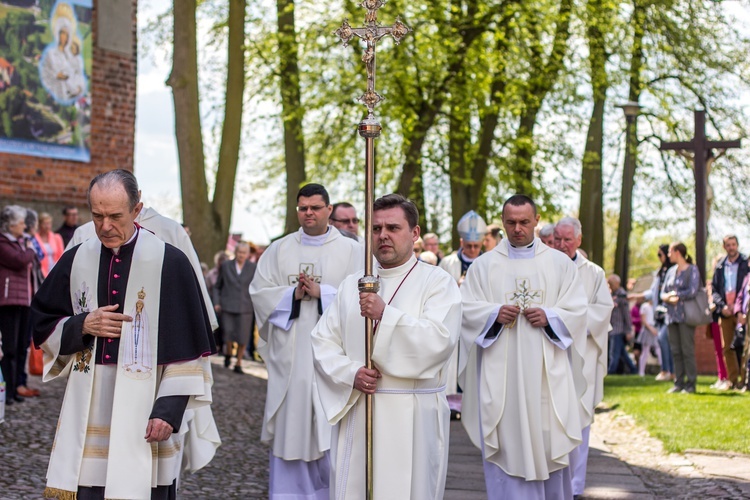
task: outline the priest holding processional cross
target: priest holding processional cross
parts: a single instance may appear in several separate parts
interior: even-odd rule
[[[413,252],[414,242],[419,238],[418,213],[413,203],[399,195],[386,195],[373,202],[374,170],[374,139],[379,136],[381,128],[374,115],[374,107],[383,99],[375,90],[375,44],[381,37],[391,35],[397,42],[410,31],[398,19],[391,28],[377,25],[377,11],[384,3],[378,0],[366,0],[361,4],[367,11],[365,28],[353,28],[345,21],[337,33],[346,45],[355,36],[366,44],[363,57],[368,73],[367,92],[359,99],[368,107],[368,114],[358,127],[366,143],[365,276],[357,273],[344,280],[334,300],[312,332],[313,347],[318,391],[327,420],[334,425],[331,453],[331,499],[439,499],[443,497],[447,468],[450,413],[445,394],[448,360],[455,349],[460,323],[460,295],[455,281],[442,269],[417,261]],[[377,261],[373,270],[373,254]]]

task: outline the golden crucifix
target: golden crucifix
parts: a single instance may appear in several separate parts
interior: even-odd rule
[[[366,140],[365,213],[365,274],[358,282],[359,292],[377,293],[379,289],[379,282],[377,277],[373,275],[372,244],[372,217],[374,193],[374,141],[380,134],[382,128],[374,114],[374,107],[384,99],[375,89],[376,60],[376,43],[385,36],[392,36],[397,45],[411,30],[397,18],[392,26],[380,26],[377,22],[377,10],[385,4],[385,0],[363,0],[360,5],[366,9],[365,26],[360,28],[352,28],[346,19],[336,33],[347,47],[352,38],[356,37],[365,42],[365,49],[362,58],[367,70],[367,90],[359,99],[368,109],[368,116],[361,121],[358,127],[359,134]],[[366,398],[366,499],[371,500],[373,496],[373,440],[372,395],[368,394]],[[370,318],[365,318],[365,348],[366,368],[373,369],[372,358],[373,322]]]

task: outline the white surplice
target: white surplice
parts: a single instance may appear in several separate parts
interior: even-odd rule
[[[570,349],[583,356],[586,340],[586,301],[575,264],[567,256],[548,247],[536,238],[529,248],[513,248],[504,240],[493,250],[479,257],[472,265],[461,287],[463,302],[462,347],[470,348],[468,366],[462,367],[461,380],[464,391],[462,421],[475,445],[482,449],[484,458],[499,473],[524,479],[530,490],[568,466],[568,453],[581,443],[581,399],[577,392],[569,356]],[[525,300],[527,307],[541,307],[547,315],[550,328],[534,328],[521,313],[512,328],[504,327],[498,332],[494,326],[501,304],[516,305]],[[513,498],[515,494],[525,495],[522,482],[521,487],[513,492],[493,492],[492,498]]]
[[[586,346],[583,358],[575,352],[571,353],[571,364],[578,379],[579,391],[583,400],[581,419],[584,427],[583,442],[570,457],[571,474],[573,485],[573,495],[582,494],[585,486],[586,466],[588,455],[588,427],[593,422],[595,406],[603,399],[603,380],[607,373],[608,333],[611,328],[610,320],[613,303],[603,269],[585,258],[581,253],[577,252],[574,262],[578,268],[579,277],[584,289],[588,304]]]
[[[272,444],[273,456],[285,460],[300,460],[309,462],[320,459],[330,447],[331,427],[323,414],[316,388],[310,333],[320,318],[319,307],[325,310],[335,296],[336,290],[345,277],[363,267],[363,248],[359,243],[330,228],[327,233],[319,237],[310,237],[300,230],[272,243],[259,260],[250,290],[260,334],[258,350],[265,361],[268,371],[268,386],[261,440]],[[308,298],[299,302],[299,315],[292,320],[293,294],[299,274],[304,271],[320,283],[322,299]]]
[[[377,393],[373,396],[374,472],[374,499],[439,499],[443,497],[447,469],[450,414],[445,395],[448,360],[458,340],[461,318],[461,296],[455,281],[441,269],[421,262],[412,257],[406,264],[392,269],[377,268],[381,283],[379,294],[387,304],[374,338],[372,361],[382,374],[377,384]],[[332,449],[331,499],[363,499],[365,497],[365,396],[353,387],[355,374],[365,363],[364,332],[365,320],[360,314],[357,284],[360,274],[355,274],[347,278],[341,286],[336,299],[313,331],[312,335],[319,392],[326,416],[335,425]]]

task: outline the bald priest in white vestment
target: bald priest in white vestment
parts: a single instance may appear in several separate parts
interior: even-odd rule
[[[44,352],[44,381],[65,376],[68,380],[49,464],[45,496],[63,499],[117,498],[121,499],[174,498],[180,466],[179,434],[185,410],[210,404],[212,379],[208,355],[215,351],[210,325],[196,276],[185,254],[134,223],[142,205],[136,179],[129,171],[115,170],[99,175],[91,182],[88,195],[97,238],[89,239],[65,252],[33,299],[31,306],[34,341]]]
[[[586,259],[578,250],[582,241],[582,227],[580,221],[572,217],[564,217],[554,227],[554,246],[575,262],[588,303],[587,314],[587,333],[584,357],[580,357],[574,350],[571,360],[575,374],[582,374],[583,405],[582,422],[584,426],[582,433],[583,443],[570,454],[570,464],[574,496],[583,494],[585,487],[590,427],[594,417],[594,408],[603,398],[603,380],[607,373],[608,333],[611,328],[610,320],[613,303],[603,268]]]
[[[328,499],[329,462],[328,456],[331,440],[331,428],[322,410],[316,387],[310,333],[322,314],[336,298],[337,288],[346,276],[363,267],[363,246],[327,224],[332,209],[327,191],[320,184],[308,184],[299,190],[296,207],[301,229],[272,243],[259,260],[250,290],[260,335],[258,350],[265,361],[268,371],[268,384],[261,440],[271,445],[270,460],[269,495],[271,499]]]
[[[455,280],[443,270],[417,260],[413,253],[413,245],[419,236],[418,213],[414,203],[395,193],[375,200],[373,220],[373,246],[377,263],[375,271],[380,280],[380,293],[359,293],[357,284],[362,271],[348,277],[341,285],[336,299],[313,331],[312,336],[319,393],[328,422],[335,424],[332,447],[331,498],[357,500],[365,497],[365,394],[373,394],[373,454],[374,498],[380,500],[403,499],[442,499],[444,492],[448,458],[450,413],[445,394],[448,362],[458,340],[461,317],[461,297]],[[374,370],[365,369],[364,317],[372,318],[376,326],[372,356]]]
[[[533,235],[539,218],[533,200],[523,195],[513,195],[503,205],[503,223],[507,238],[491,251],[480,256],[472,265],[461,288],[463,303],[462,345],[471,348],[467,367],[462,367],[461,380],[464,391],[462,421],[475,445],[482,448],[487,491],[490,499],[545,499],[572,498],[568,454],[582,442],[581,398],[577,391],[569,356],[571,350],[583,356],[586,340],[586,299],[575,264],[565,255],[548,247]]]
[[[221,442],[210,405],[186,409],[180,430],[178,452],[183,471],[194,472],[209,464]],[[199,258],[189,236],[181,224],[174,220],[161,215],[152,207],[143,207],[135,220],[136,224],[150,232],[163,241],[182,251],[188,258],[197,278],[212,330],[218,329],[218,323],[211,299],[208,293],[202,272]],[[89,239],[97,237],[94,222],[91,221],[76,228],[72,238],[65,249],[67,250]],[[177,487],[180,482],[178,476]]]

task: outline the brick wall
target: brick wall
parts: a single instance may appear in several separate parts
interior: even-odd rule
[[[31,207],[39,211],[46,211],[53,214],[55,227],[61,220],[60,211],[65,204],[78,205],[82,220],[90,219],[86,205],[86,192],[89,182],[97,174],[117,167],[133,171],[136,97],[136,35],[137,31],[136,16],[137,0],[133,0],[132,18],[133,48],[131,56],[102,49],[97,45],[97,5],[101,0],[93,0],[93,73],[91,77],[92,111],[90,143],[92,160],[88,163],[0,153],[0,206],[13,203]]]

